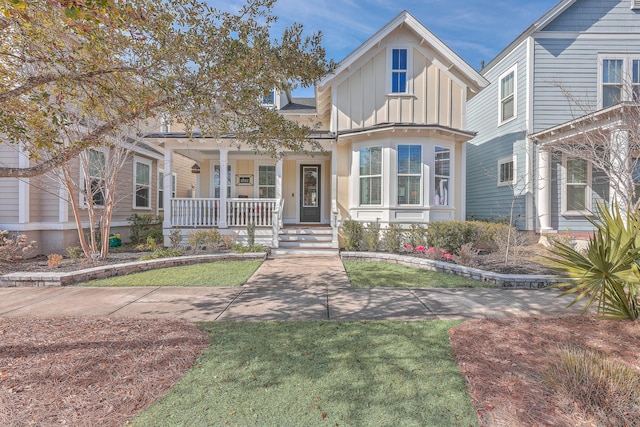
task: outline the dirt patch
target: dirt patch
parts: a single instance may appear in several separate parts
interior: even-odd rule
[[[207,345],[207,336],[194,325],[181,321],[118,319],[92,319],[86,318],[40,319],[13,318],[0,320],[0,425],[7,426],[40,425],[53,425],[120,426],[166,393],[188,369]]]
[[[574,401],[558,395],[545,383],[544,376],[549,366],[557,362],[557,354],[562,346],[571,346],[590,350],[622,362],[640,374],[640,326],[639,322],[619,321],[597,321],[591,317],[568,317],[556,319],[526,319],[484,320],[467,322],[452,330],[450,336],[454,352],[467,384],[482,426],[595,426],[600,424]],[[640,412],[628,414],[629,419],[637,421],[633,426],[640,426]]]
[[[127,251],[125,252],[116,252],[110,253],[106,259],[101,260],[89,261],[84,258],[73,259],[69,258],[64,258],[57,268],[49,267],[47,256],[41,255],[28,259],[9,262],[0,262],[0,275],[15,272],[67,272],[76,271],[82,269],[106,265],[137,261],[143,256],[152,252],[134,251]]]

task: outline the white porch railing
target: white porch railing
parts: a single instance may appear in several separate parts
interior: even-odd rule
[[[213,227],[218,226],[220,217],[221,205],[220,199],[206,198],[172,198],[171,203],[171,226],[176,227]],[[244,226],[251,222],[260,227],[273,226],[274,213],[278,213],[277,219],[281,216],[277,199],[227,199],[226,206],[227,227]]]

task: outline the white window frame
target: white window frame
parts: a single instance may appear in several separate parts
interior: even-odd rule
[[[498,159],[497,166],[497,186],[509,186],[515,184],[517,175],[517,155],[508,156]],[[512,179],[509,181],[502,181],[502,175],[501,170],[502,166],[509,163],[512,163]]]
[[[383,206],[384,204],[384,166],[385,146],[376,144],[368,146],[360,147],[356,152],[358,157],[357,166],[357,172],[358,176],[357,181],[357,193],[358,206],[362,207]],[[366,150],[370,150],[373,149],[380,149],[380,174],[370,175],[360,175],[360,168],[361,151]],[[361,183],[363,178],[374,178],[379,176],[381,181],[380,188],[380,203],[376,204],[362,204],[361,190],[362,188]]]
[[[157,179],[158,184],[157,187],[157,210],[164,210],[164,207],[159,206],[163,203],[164,191],[164,172],[163,168],[158,170]],[[177,173],[173,172],[172,174],[171,187],[172,185],[171,194],[171,198],[175,198],[177,193]]]
[[[394,45],[387,48],[387,76],[386,91],[389,96],[411,96],[413,93],[413,50],[411,45]],[[398,49],[406,50],[407,54],[406,84],[405,92],[393,92],[393,73],[401,70],[393,70],[393,51]]]
[[[396,201],[398,206],[423,206],[424,179],[423,173],[424,159],[424,148],[423,144],[399,143],[396,146]],[[410,171],[406,173],[400,173],[399,169],[400,157],[399,152],[401,146],[410,147],[417,147],[420,151],[420,174],[415,174]],[[418,197],[418,203],[400,203],[400,177],[419,177],[420,181]]]
[[[227,180],[228,180],[227,191],[227,198],[233,198],[234,185],[233,180],[233,166],[231,162],[227,162],[227,171],[228,175]],[[218,163],[213,163],[211,168],[212,178],[211,182],[212,188],[211,192],[213,198],[220,198],[221,196],[221,189],[218,197],[216,197],[216,192],[215,175],[216,167],[220,169],[220,164],[218,159]],[[225,183],[224,178],[222,175],[220,178],[220,184]]]
[[[144,210],[152,210],[152,200],[153,172],[153,163],[150,159],[134,156],[133,163],[133,175],[132,179],[133,183],[133,209]],[[149,197],[148,206],[137,206],[137,192],[138,188],[137,177],[137,172],[138,164],[142,164],[149,167],[149,183],[147,184]]]
[[[87,178],[84,173],[81,166],[80,169],[80,184],[81,182],[80,196],[81,206],[84,208],[88,208],[88,203],[85,195],[86,181]],[[105,164],[106,165],[108,161],[108,150],[100,147],[94,147],[88,149],[86,155],[90,156],[90,151],[98,152],[103,154],[104,158]],[[90,180],[95,178],[104,181],[104,177],[100,176],[96,177],[89,175],[89,181]],[[95,204],[94,202],[93,207],[96,208],[104,208],[104,204]],[[89,174],[91,169],[89,164]],[[79,161],[83,161],[80,158]]]
[[[517,119],[518,115],[518,68],[516,64],[510,68],[499,76],[498,83],[498,125],[502,125],[510,122]],[[503,96],[502,89],[502,81],[511,74],[513,74],[513,94],[510,96],[513,96],[513,116],[506,119],[503,116],[503,106],[504,102],[507,98]]]
[[[587,166],[587,182],[579,185],[585,185],[585,210],[568,210],[567,187],[569,185],[568,181],[567,164],[568,160],[582,160],[563,155],[562,160],[562,179],[561,210],[563,216],[588,216],[592,214],[590,210],[593,206],[592,201],[593,194],[592,185],[592,164],[586,160]]]
[[[633,61],[640,61],[640,52],[627,54],[622,53],[614,54],[598,54],[598,84],[597,88],[598,104],[598,109],[604,109],[604,103],[603,89],[604,85],[604,73],[603,69],[605,60],[622,60],[622,78],[621,101],[633,101],[633,90],[634,86],[640,87],[640,82],[636,83],[633,82]]]
[[[433,206],[437,208],[452,208],[452,202],[454,199],[454,192],[453,177],[455,176],[454,169],[454,155],[455,151],[454,148],[446,145],[436,143],[433,149],[434,160],[433,169],[434,178],[433,183],[434,183],[432,192]],[[436,174],[436,167],[438,148],[444,149],[449,151],[449,175],[440,175]],[[436,182],[437,178],[447,178],[447,188],[446,203],[436,203],[436,197],[437,193]]]
[[[640,0],[631,0],[631,9],[634,10],[640,9]]]
[[[258,162],[255,162],[255,168],[254,191],[254,196],[256,199],[260,199],[260,187],[270,188],[274,188],[274,199],[276,198],[277,192],[277,175],[276,166],[273,162],[267,161],[262,161]],[[274,175],[275,179],[273,185],[260,185],[260,168],[265,166],[272,167],[274,170]],[[270,199],[272,198],[262,197],[266,199]]]

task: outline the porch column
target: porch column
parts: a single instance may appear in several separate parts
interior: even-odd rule
[[[633,193],[633,176],[628,174],[630,157],[629,148],[628,133],[628,129],[616,129],[611,132],[610,139],[610,161],[612,170],[620,172],[611,177],[609,188],[609,202],[612,206],[614,203],[619,205],[622,212],[626,211],[626,206],[624,206],[627,200],[631,200],[629,196]]]
[[[331,162],[331,215],[332,237],[332,248],[339,249],[339,242],[338,235],[339,227],[338,216],[339,214],[337,206],[337,186],[338,182],[337,169],[337,141],[332,141]]]
[[[228,228],[227,219],[227,198],[228,176],[228,148],[220,148],[220,177],[219,181],[220,189],[220,205],[218,223],[218,228],[224,229]]]
[[[275,168],[275,187],[276,209],[279,209],[281,205],[281,201],[283,197],[282,187],[283,175],[283,159],[279,158],[276,163]],[[279,235],[280,225],[282,221],[283,212],[279,212],[277,217],[278,221],[272,225],[272,248],[279,248]]]
[[[172,225],[172,207],[171,203],[172,187],[172,149],[165,147],[164,154],[164,167],[163,182],[158,184],[163,186],[163,197],[164,215],[163,224],[164,246],[170,246],[169,235]]]
[[[537,211],[540,224],[540,232],[543,233],[552,231],[551,220],[551,180],[550,153],[548,149],[538,146],[538,152],[537,154],[538,160]]]

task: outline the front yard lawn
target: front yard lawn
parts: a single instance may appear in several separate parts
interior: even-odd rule
[[[262,261],[221,261],[215,262],[153,270],[122,276],[117,276],[79,284],[79,286],[102,287],[156,286],[231,287],[242,286],[260,266]]]
[[[492,285],[484,282],[476,281],[454,275],[408,267],[400,265],[381,262],[351,261],[343,261],[348,276],[352,286],[357,287],[412,287],[435,288],[458,288],[481,287],[493,287]]]
[[[436,322],[401,322],[353,323],[315,322],[206,323],[200,326],[209,334],[210,346],[170,393],[132,421],[132,426],[228,425],[295,425],[314,426],[383,425],[472,426],[478,423],[465,384],[451,350],[448,333],[458,322],[440,321]]]

